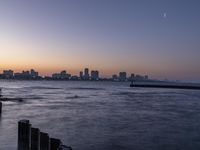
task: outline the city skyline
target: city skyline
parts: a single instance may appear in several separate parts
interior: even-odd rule
[[[70,74],[72,73],[66,70],[62,70],[59,72],[54,72],[49,75],[45,76],[41,75],[39,72],[34,69],[23,70],[19,71],[15,71],[10,69],[2,70],[2,72],[0,72],[0,79],[46,79],[44,78],[49,79],[49,77],[53,79],[61,79],[80,80],[96,80],[96,81],[104,79],[107,80],[107,79],[111,79],[114,81],[127,81],[125,80],[129,79],[133,80],[135,78],[139,80],[149,80],[148,75],[143,75],[134,73],[130,73],[130,74],[125,71],[120,71],[122,72],[115,73],[110,76],[107,77],[103,76],[100,75],[100,71],[98,70],[91,70],[88,68],[84,68],[84,70],[80,70],[79,73],[80,74]]]
[[[8,68],[18,71],[33,68],[37,70],[43,75],[49,75],[54,72],[57,72],[64,69],[68,70],[73,74],[79,74],[79,71],[86,66],[89,68],[95,68],[103,73],[102,75],[106,77],[110,76],[116,72],[125,71],[129,74],[133,72],[140,74],[149,74],[152,78],[165,79],[195,81],[200,81],[200,62],[199,58],[200,54],[200,36],[200,12],[199,8],[200,2],[196,0],[191,1],[187,0],[171,0],[167,1],[163,0],[134,0],[136,1],[128,0],[123,1],[117,0],[108,0],[97,1],[87,0],[83,1],[79,0],[75,1],[62,1],[56,2],[51,0],[47,2],[37,1],[26,1],[2,0],[0,3],[0,33],[0,71]]]

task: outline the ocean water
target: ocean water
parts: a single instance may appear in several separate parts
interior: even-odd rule
[[[29,119],[33,127],[37,127],[44,132],[48,132],[51,137],[60,138],[64,144],[69,145],[75,150],[200,150],[200,91],[190,90],[162,89],[129,88],[129,83],[97,82],[58,81],[0,81],[0,87],[2,87],[2,93],[5,97],[21,99],[23,101],[13,101],[3,102],[3,111],[0,120],[0,150],[17,150],[17,122],[21,119]]]

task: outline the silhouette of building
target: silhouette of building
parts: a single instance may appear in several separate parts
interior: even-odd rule
[[[13,78],[14,74],[12,70],[4,70],[3,72],[3,76],[2,74],[3,78],[9,79]]]
[[[135,80],[139,81],[143,81],[144,80],[144,76],[136,74],[138,75],[135,76]]]
[[[149,79],[147,74],[146,76],[145,74],[144,79],[147,80]]]
[[[132,73],[130,77],[133,79],[134,79],[135,75]]]
[[[32,68],[30,72],[32,72],[30,74],[32,78],[38,78],[39,74],[38,72],[37,72],[33,69]]]
[[[87,68],[85,68],[84,73],[84,78],[85,80],[89,80],[89,76],[90,78],[89,73],[89,69]]]
[[[68,73],[64,70],[59,73],[56,73],[52,74],[52,78],[54,79],[58,79],[62,80],[63,79],[65,80],[69,80],[71,76],[71,74],[66,74]]]
[[[61,79],[69,79],[70,75],[68,74],[66,74],[68,73],[64,70],[60,72],[60,75]]]
[[[55,79],[60,79],[61,77],[60,73],[54,73],[53,75],[52,73],[52,78]]]
[[[135,79],[135,74],[132,73],[129,79],[130,81],[134,81]]]
[[[99,80],[99,71],[95,70],[96,71],[92,70],[91,73],[91,80]]]
[[[126,81],[127,77],[127,76],[126,72],[120,72],[119,75],[119,81]]]
[[[79,80],[79,77],[75,75],[73,76],[71,76],[70,80],[76,81]]]
[[[112,74],[112,80],[114,81],[118,81],[118,77],[115,73],[113,76]]]
[[[84,76],[83,77],[83,73],[84,72],[80,71],[80,76],[79,74],[80,80],[83,80]]]
[[[17,79],[21,77],[21,73],[17,73],[19,72],[15,73],[14,74],[14,78]]]
[[[17,79],[31,79],[31,75],[29,71],[22,71],[22,73],[14,73],[14,78]]]

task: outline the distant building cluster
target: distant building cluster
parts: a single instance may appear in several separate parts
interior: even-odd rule
[[[115,74],[110,78],[100,78],[98,70],[91,70],[91,72],[90,73],[89,68],[86,68],[82,71],[80,71],[79,76],[75,75],[72,75],[65,70],[62,71],[58,73],[53,73],[51,77],[43,77],[39,76],[39,73],[33,69],[32,69],[29,71],[23,71],[19,73],[14,73],[14,71],[12,70],[3,70],[3,72],[4,73],[0,74],[0,79],[20,79],[25,80],[29,79],[36,80],[42,79],[51,80],[64,80],[89,81],[105,81],[103,80],[110,81],[124,82],[127,81],[147,81],[149,80],[148,75],[144,75],[144,76],[136,74],[131,74],[129,77],[126,72],[119,72],[119,75]]]
[[[90,74],[89,71],[89,70],[90,69],[86,68],[85,67],[84,72],[82,71],[81,70],[79,76],[73,75],[73,76],[65,71],[66,70],[59,72],[61,73],[56,73],[52,74],[52,79],[57,80],[63,79],[64,80],[87,80],[98,81],[99,79],[99,71],[95,70],[92,70]]]
[[[60,73],[56,73],[52,74],[52,78],[55,79],[70,79],[71,75],[72,74],[68,74],[65,70],[61,71]]]
[[[14,72],[13,70],[4,70],[2,74],[0,74],[0,78],[3,79],[37,79],[42,78],[38,75],[40,74],[33,69],[29,70],[31,71],[22,71],[20,74],[19,72],[15,73]]]
[[[112,80],[115,81],[123,81],[121,82],[128,81],[145,81],[149,80],[148,75],[144,75],[144,76],[136,74],[135,76],[135,74],[131,74],[130,77],[127,77],[127,73],[125,72],[120,72],[119,75],[114,74],[112,77]]]
[[[95,70],[92,70],[90,75],[89,73],[89,70],[90,69],[86,68],[84,70],[84,74],[81,70],[80,72],[80,76],[79,76],[81,80],[97,80],[95,81],[99,80],[99,71]]]

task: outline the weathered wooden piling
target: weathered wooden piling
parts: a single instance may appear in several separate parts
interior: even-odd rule
[[[22,120],[18,122],[18,150],[31,150],[31,123],[30,125],[29,120]]]
[[[2,102],[0,102],[0,116],[2,112]]]
[[[48,134],[46,133],[40,132],[40,150],[50,150],[50,139]]]
[[[59,150],[59,149],[62,144],[61,140],[60,139],[50,138],[51,147],[50,145],[51,149],[49,150]]]
[[[40,130],[37,128],[31,128],[31,150],[40,150]]]

